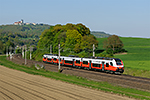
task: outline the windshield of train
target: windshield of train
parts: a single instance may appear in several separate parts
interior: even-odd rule
[[[121,60],[119,59],[115,59],[117,65],[122,65]]]

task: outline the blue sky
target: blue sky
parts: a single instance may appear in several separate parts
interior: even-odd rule
[[[92,30],[93,31],[103,31],[108,33],[126,37],[143,37],[147,38],[148,36],[150,39],[150,0],[0,0],[0,25],[12,24],[14,22],[24,19],[25,22],[29,22],[42,23],[53,25],[58,24],[75,23],[74,24],[78,23],[82,23]]]

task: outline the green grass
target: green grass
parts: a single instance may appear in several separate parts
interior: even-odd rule
[[[146,77],[150,78],[150,72],[149,74],[150,70],[150,39],[142,38],[135,38],[125,37],[121,37],[119,38],[123,41],[124,47],[124,49],[128,51],[127,54],[123,55],[115,55],[116,58],[118,58],[122,59],[125,65],[125,70],[124,74],[128,74],[130,75]],[[96,39],[99,41],[99,47],[97,48],[102,49],[103,47],[103,43],[102,45],[103,41],[107,38],[100,38]],[[144,71],[145,73],[142,72]]]
[[[40,70],[36,70],[32,65],[32,67],[28,67],[23,65],[19,65],[7,60],[5,56],[0,56],[0,65],[1,65],[11,68],[18,70],[23,71],[27,73],[36,75],[40,75],[54,79],[59,80],[70,83],[78,85],[85,87],[92,88],[97,90],[106,91],[104,92],[109,92],[117,94],[124,95],[130,97],[141,99],[150,100],[150,93],[148,92],[134,89],[121,87],[122,86],[117,86],[110,84],[106,82],[97,82],[89,80],[88,79],[76,76],[69,75],[55,72],[47,71],[42,69]]]

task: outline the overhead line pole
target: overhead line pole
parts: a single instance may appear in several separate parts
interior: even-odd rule
[[[58,44],[58,48],[59,58],[58,57],[59,62],[58,71],[60,70],[60,44]]]
[[[24,46],[22,46],[22,58],[24,58]]]
[[[8,58],[8,46],[6,46],[6,55]]]
[[[95,45],[93,43],[93,57],[95,57]]]
[[[26,57],[26,52],[27,46],[25,44],[25,66],[27,64]]]
[[[50,45],[50,54],[52,54],[52,45]]]

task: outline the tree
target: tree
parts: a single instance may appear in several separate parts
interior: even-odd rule
[[[86,35],[84,36],[83,36],[81,45],[81,49],[86,51],[91,52],[93,48],[93,45],[94,43],[96,48],[98,46],[98,42],[94,36],[92,35]]]
[[[98,44],[98,42],[94,36],[90,34],[90,30],[85,25],[81,24],[73,24],[69,23],[65,25],[56,24],[58,25],[52,26],[51,25],[50,29],[44,30],[41,35],[40,38],[39,43],[38,41],[37,49],[35,54],[36,56],[40,54],[37,54],[42,51],[40,50],[46,50],[41,52],[45,52],[49,53],[48,49],[50,48],[50,45],[52,45],[53,53],[58,53],[58,45],[60,42],[61,46],[61,51],[63,51],[64,55],[73,54],[79,53],[81,52],[85,54],[86,52],[88,55],[90,51],[91,53],[93,46],[94,43],[96,47]]]
[[[82,35],[76,30],[68,30],[66,33],[67,38],[66,39],[65,45],[67,49],[70,48],[71,50],[72,51],[77,43],[81,44],[79,43],[81,43]]]
[[[121,50],[122,50],[123,46],[124,46],[123,43],[117,35],[113,35],[109,37],[108,36],[107,41],[106,39],[103,43],[103,46],[106,50],[108,53],[116,53]]]
[[[3,50],[3,44],[1,40],[0,42],[0,52],[4,51]]]

